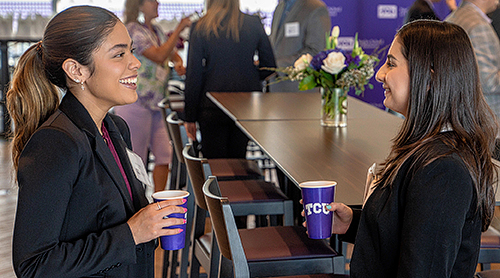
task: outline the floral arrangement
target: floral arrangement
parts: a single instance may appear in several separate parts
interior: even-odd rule
[[[350,52],[337,48],[340,27],[336,26],[332,29],[331,34],[327,34],[326,42],[326,49],[315,55],[314,57],[309,54],[304,54],[291,67],[272,69],[276,71],[284,73],[288,76],[278,77],[276,83],[283,80],[300,81],[298,90],[307,90],[319,87],[324,89],[322,96],[325,104],[323,105],[324,113],[329,114],[333,113],[334,107],[328,104],[334,101],[332,96],[334,88],[338,88],[343,89],[344,95],[337,101],[340,113],[346,109],[342,104],[347,98],[347,93],[350,88],[354,88],[357,95],[364,93],[366,84],[371,90],[374,86],[368,82],[374,76],[374,68],[379,61],[378,57],[379,51],[372,55],[365,54],[363,50],[359,45],[357,33],[355,36],[353,50]]]

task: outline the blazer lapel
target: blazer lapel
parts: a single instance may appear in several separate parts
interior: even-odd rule
[[[296,0],[287,16],[286,17],[282,25],[277,31],[276,43],[283,39],[285,35],[286,29],[285,27],[287,23],[294,22],[295,19],[296,21],[296,15],[297,15],[299,11],[301,11],[303,5],[303,1],[299,0]],[[284,10],[285,6],[284,0],[282,6],[281,11],[281,15]]]
[[[59,109],[67,115],[75,124],[77,126],[86,133],[90,144],[94,150],[95,154],[111,178],[121,194],[126,207],[131,213],[135,212],[134,207],[124,180],[111,152],[103,139],[90,115],[83,105],[68,91],[64,97],[59,107]]]
[[[285,7],[285,3],[284,0],[283,0],[279,2],[278,6],[277,6],[273,17],[271,35],[270,40],[274,46],[277,42],[277,39],[279,35],[278,32],[280,32],[283,28],[278,29],[279,23]]]
[[[113,141],[116,150],[118,154],[121,159],[122,166],[124,169],[131,187],[134,201],[135,207],[138,210],[143,207],[149,203],[145,195],[145,189],[143,184],[136,177],[127,152],[126,150],[127,148],[126,144],[118,128],[110,117],[106,117],[105,122],[107,123],[108,129],[109,134]],[[125,184],[125,190],[128,195],[128,190]]]
[[[132,212],[136,211],[135,210],[126,185],[119,168],[109,148],[102,137],[95,137],[95,151],[97,156],[101,161],[103,166],[113,180],[115,185],[119,191],[125,203],[127,208]]]

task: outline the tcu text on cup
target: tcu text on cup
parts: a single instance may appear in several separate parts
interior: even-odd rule
[[[326,207],[324,207],[330,203],[308,203],[304,205],[307,215],[324,213],[323,214],[327,215],[331,212],[327,210],[326,211]]]

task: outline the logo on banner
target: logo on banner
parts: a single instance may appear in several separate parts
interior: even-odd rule
[[[344,50],[352,50],[354,46],[354,37],[338,37],[337,49],[338,48]]]
[[[341,6],[335,7],[337,6],[331,6],[333,7],[328,7],[328,10],[330,17],[336,17],[342,12],[343,8]]]
[[[397,5],[378,5],[377,8],[377,18],[382,19],[394,19],[398,18],[398,9]]]
[[[324,207],[330,203],[309,203],[305,205],[305,208],[307,215],[315,214],[319,214],[323,213],[323,214],[327,215],[331,212],[327,210],[326,211],[326,207]]]

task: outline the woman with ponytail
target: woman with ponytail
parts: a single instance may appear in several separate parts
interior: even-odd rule
[[[493,185],[498,177],[491,157],[498,128],[495,117],[485,100],[481,89],[476,58],[469,38],[462,28],[451,23],[427,20],[418,20],[403,26],[397,33],[388,52],[387,59],[376,75],[377,81],[381,82],[385,91],[384,106],[404,115],[405,119],[395,139],[390,154],[376,173],[375,180],[368,188],[363,209],[358,211],[340,203],[333,203],[325,207],[334,213],[334,233],[342,235],[341,239],[355,243],[350,266],[351,277],[460,277],[471,278],[476,270],[480,246],[481,232],[487,229],[493,217],[495,202]]]
[[[130,132],[124,120],[107,112],[114,106],[136,102],[137,71],[141,64],[134,56],[132,42],[124,25],[113,13],[98,7],[79,6],[67,9],[54,17],[47,26],[41,41],[28,49],[22,56],[16,68],[10,89],[7,93],[7,106],[14,124],[14,132],[12,154],[19,187],[19,192],[13,239],[13,264],[17,277],[154,277],[154,260],[155,240],[158,236],[177,234],[181,229],[163,229],[169,226],[181,224],[183,219],[163,217],[172,213],[183,213],[182,201],[165,201],[153,204],[148,204],[136,165],[142,165],[140,158],[131,151]],[[60,92],[65,95],[60,102]]]

